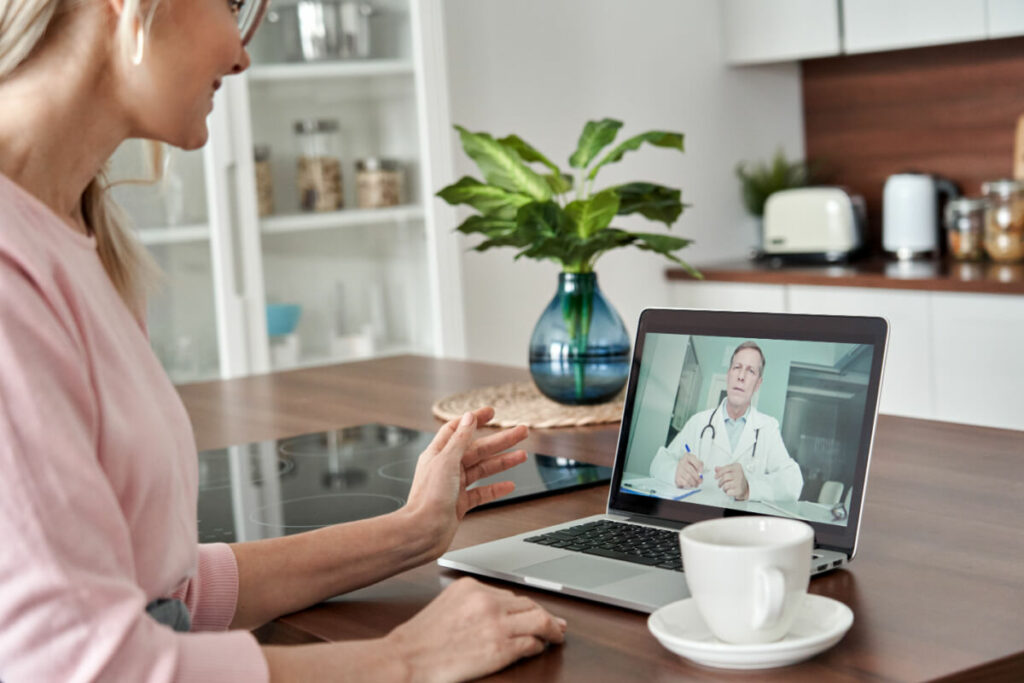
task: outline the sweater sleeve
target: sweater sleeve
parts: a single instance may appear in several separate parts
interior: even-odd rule
[[[0,540],[0,634],[0,678],[6,683],[25,681],[267,681],[267,665],[253,636],[249,632],[176,633],[145,614],[146,597],[136,581],[130,527],[101,463],[96,402],[82,345],[68,321],[18,266],[0,255],[0,473]],[[226,587],[211,578],[200,578],[194,602],[201,624],[224,627],[229,594],[237,589],[237,577],[229,574]],[[203,551],[203,571],[211,577],[228,563],[223,550]]]
[[[238,594],[238,573],[236,560],[233,552],[227,544],[218,543],[200,545],[197,573],[185,582],[170,596],[183,601],[188,608],[191,618],[193,631],[218,631],[227,629],[234,615]]]

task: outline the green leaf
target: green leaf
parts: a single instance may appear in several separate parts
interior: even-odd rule
[[[500,236],[517,231],[517,225],[515,221],[502,219],[490,216],[473,215],[467,218],[456,230],[465,234],[479,233],[491,237]]]
[[[517,152],[493,139],[488,133],[473,133],[460,126],[454,126],[460,135],[463,148],[480,169],[488,183],[495,185],[510,192],[525,194],[534,199],[543,201],[551,197],[551,189],[542,177],[524,164]]]
[[[573,201],[566,207],[565,212],[575,222],[578,235],[585,240],[608,226],[619,210],[619,196],[614,189],[607,189],[584,200]]]
[[[553,194],[563,194],[572,190],[573,176],[562,172],[556,165],[534,147],[517,136],[513,134],[499,140],[501,144],[513,150],[527,163],[541,163],[553,172],[543,176]]]
[[[571,174],[547,174],[543,176],[554,194],[560,195],[572,190],[574,177]]]
[[[680,200],[682,194],[679,190],[647,182],[634,182],[610,188],[618,193],[620,200],[618,215],[626,215],[634,213],[639,213],[648,219],[661,222],[670,227],[678,218],[684,207]]]
[[[492,248],[509,246],[513,247],[522,248],[527,244],[519,234],[512,234],[510,235],[493,237],[482,242],[473,248],[474,251],[482,252]]]
[[[623,126],[622,122],[612,119],[606,118],[599,121],[587,121],[578,142],[577,149],[569,159],[570,166],[574,168],[585,169],[603,148],[613,141],[618,131]]]
[[[515,151],[522,160],[528,163],[533,163],[538,162],[548,167],[555,174],[560,174],[560,170],[557,166],[530,144],[526,142],[516,135],[512,134],[500,139],[499,143]]]
[[[574,222],[566,212],[556,202],[548,201],[546,202],[535,202],[522,207],[517,214],[515,221],[518,229],[523,233],[535,238],[554,237],[575,232]]]
[[[444,188],[436,194],[451,205],[465,204],[471,206],[482,214],[512,221],[520,207],[533,201],[531,197],[519,193],[509,192],[499,187],[485,184],[473,178],[467,176],[462,178],[456,183]]]
[[[585,270],[592,270],[597,259],[607,251],[632,244],[636,240],[630,233],[616,228],[605,228],[580,244],[578,250],[580,259],[586,264]]]
[[[653,251],[662,255],[681,266],[692,276],[698,279],[703,279],[703,275],[689,264],[675,256],[672,252],[682,249],[691,244],[693,240],[662,234],[640,233],[630,233],[636,240],[635,245],[642,250]]]
[[[596,176],[599,169],[607,164],[619,161],[626,152],[636,150],[645,142],[655,146],[676,149],[683,152],[683,135],[679,133],[659,131],[650,131],[628,139],[616,147],[601,160],[591,171],[587,178],[592,181]]]

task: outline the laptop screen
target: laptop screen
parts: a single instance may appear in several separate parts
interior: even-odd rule
[[[847,538],[857,521],[875,417],[886,325],[879,319],[652,310],[641,317],[620,444],[612,500],[631,510],[687,521],[729,514],[764,514],[804,519],[834,538]]]

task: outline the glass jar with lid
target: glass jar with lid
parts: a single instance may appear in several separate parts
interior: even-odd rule
[[[983,242],[985,231],[986,212],[989,202],[984,198],[956,198],[948,201],[945,208],[945,226],[947,230],[948,245],[950,254],[954,259],[966,261],[977,261],[984,257]]]
[[[400,205],[404,182],[403,175],[399,162],[395,160],[371,157],[358,160],[356,164],[357,202],[359,208],[379,208]]]
[[[338,124],[336,120],[324,119],[305,119],[295,122],[294,126],[299,152],[297,168],[298,174],[297,183],[301,209],[308,211],[333,211],[343,207],[342,175],[339,155]]]
[[[986,252],[995,261],[1005,263],[1017,262],[1024,259],[1024,182],[1006,179],[987,182],[982,184],[982,190],[989,202],[986,214],[986,222],[984,244]]]

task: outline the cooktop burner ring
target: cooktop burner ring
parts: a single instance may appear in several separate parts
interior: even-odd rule
[[[284,500],[278,505],[263,506],[252,511],[249,516],[249,521],[261,526],[272,527],[279,527],[283,529],[314,529],[333,524],[343,523],[357,519],[393,512],[403,506],[407,500],[396,496],[379,493],[370,493],[355,492],[351,493],[329,493]],[[334,520],[328,521],[321,518],[316,522],[307,523],[283,522],[279,523],[265,519],[263,513],[269,510],[281,513],[282,517],[287,516],[290,506],[293,510],[297,504],[301,504],[322,499],[358,499],[374,499],[379,506],[380,501],[386,501],[385,505],[372,514],[348,519],[342,515]],[[365,511],[365,507],[361,505],[360,509]]]
[[[210,480],[209,475],[204,475],[202,470],[211,466],[211,460],[215,457],[230,457],[227,452],[220,452],[211,451],[199,453],[200,480],[199,485],[199,491],[209,491],[231,487],[233,479],[230,469],[224,474]],[[276,458],[276,477],[283,478],[295,469],[295,459],[286,454],[278,454]],[[254,486],[261,484],[264,480],[257,463],[252,462],[251,467],[252,476],[247,483]],[[253,457],[250,452],[249,457]]]
[[[312,434],[300,435],[278,441],[278,451],[283,454],[293,456],[321,456],[331,455],[364,456],[383,451],[404,448],[419,437],[421,433],[403,427],[373,423]]]
[[[419,456],[407,458],[382,465],[377,471],[378,476],[389,480],[407,483],[411,483],[415,472],[415,463],[418,462]],[[408,463],[413,463],[412,468],[412,472],[407,476],[399,476],[391,473],[390,471],[398,467],[404,467],[408,468]]]

